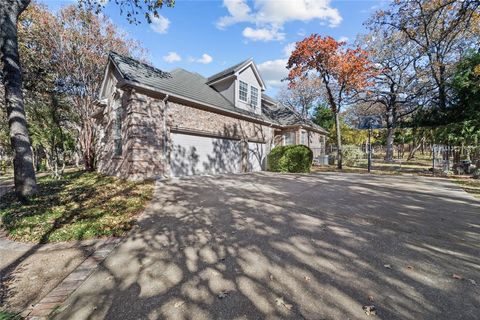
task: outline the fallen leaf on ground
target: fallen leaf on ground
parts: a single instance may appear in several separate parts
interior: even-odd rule
[[[179,308],[181,306],[186,302],[183,301],[179,301],[175,302],[174,306],[175,308]]]
[[[389,264],[384,264],[384,266],[385,268],[392,269],[391,265]]]
[[[269,279],[273,281],[274,279],[274,277],[271,273],[269,276]]]
[[[218,295],[217,294],[218,298],[222,299],[226,297],[227,297],[228,292],[226,291],[221,291]]]
[[[368,298],[369,301],[373,302],[374,301],[374,297],[371,295],[369,295]]]
[[[308,276],[304,276],[304,278],[306,281],[310,281],[312,279]]]
[[[407,269],[412,270],[414,269],[414,267],[410,265],[409,266],[408,264]]]
[[[454,279],[461,280],[463,279],[463,277],[457,274],[453,274],[452,276]]]
[[[367,315],[374,315],[378,314],[376,312],[376,307],[373,305],[365,305],[367,306],[363,306],[362,308]]]
[[[288,304],[284,301],[283,297],[279,297],[281,298],[277,298],[275,301],[277,305],[282,306],[289,310],[291,310],[293,306],[292,304]]]
[[[477,284],[475,280],[473,279],[468,279],[471,284],[476,285]]]

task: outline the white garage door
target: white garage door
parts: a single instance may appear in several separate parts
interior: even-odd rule
[[[229,173],[237,173],[241,172],[241,154],[240,141],[236,140],[208,137],[179,133],[172,133],[172,151],[170,157],[172,176],[176,177],[190,175]]]
[[[265,167],[266,150],[265,145],[266,144],[262,143],[249,142],[248,145],[248,167],[247,169],[249,172],[260,171]]]

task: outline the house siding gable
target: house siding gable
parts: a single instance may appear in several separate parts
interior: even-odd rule
[[[235,86],[235,106],[242,109],[259,114],[261,114],[261,84],[258,80],[251,65],[243,70],[238,74]],[[240,100],[239,93],[239,86],[240,80],[248,84],[248,100],[250,100],[251,94],[251,86],[258,88],[257,106],[254,110],[250,104],[250,101],[245,102]]]
[[[233,104],[235,104],[235,78],[231,77],[232,78],[229,78],[214,84],[214,85],[211,86],[218,92],[226,99],[232,103]]]

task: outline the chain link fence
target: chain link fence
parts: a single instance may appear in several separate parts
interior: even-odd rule
[[[372,145],[372,170],[383,171],[392,171],[444,175],[469,175],[480,176],[480,146],[461,146],[429,145],[414,149],[412,146],[394,146],[393,151],[393,159],[386,161],[385,156],[386,152],[385,147]],[[348,168],[366,169],[368,165],[368,145],[342,145],[343,157],[343,165]],[[314,165],[327,165],[334,166],[337,162],[337,150],[336,146],[331,145],[326,148],[326,152],[312,150],[314,154]]]

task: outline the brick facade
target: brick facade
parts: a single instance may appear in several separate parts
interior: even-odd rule
[[[101,125],[104,129],[103,134],[100,139],[100,150],[98,166],[98,171],[106,174],[134,180],[166,177],[170,177],[169,158],[171,146],[171,131],[188,132],[228,138],[232,138],[245,141],[266,143],[268,149],[273,137],[273,129],[266,125],[224,115],[173,102],[168,102],[165,112],[165,104],[161,98],[155,98],[134,90],[125,91],[117,89],[112,95],[103,111],[103,115]],[[115,152],[114,133],[116,103],[121,99],[122,117],[122,154],[117,156]]]
[[[103,173],[133,180],[156,178],[165,176],[166,166],[165,153],[163,152],[164,140],[163,120],[164,112],[164,101],[149,97],[134,90],[127,91],[117,90],[109,101],[104,111],[103,121],[104,131],[100,141],[101,145],[99,157],[98,170]],[[115,155],[114,130],[114,116],[115,102],[121,99],[122,117],[122,126],[121,130],[122,142],[122,155]]]
[[[169,127],[173,130],[189,130],[203,132],[222,137],[236,138],[250,141],[265,142],[270,143],[272,136],[271,130],[269,126],[211,112],[175,103],[169,103],[167,113],[169,120]]]

